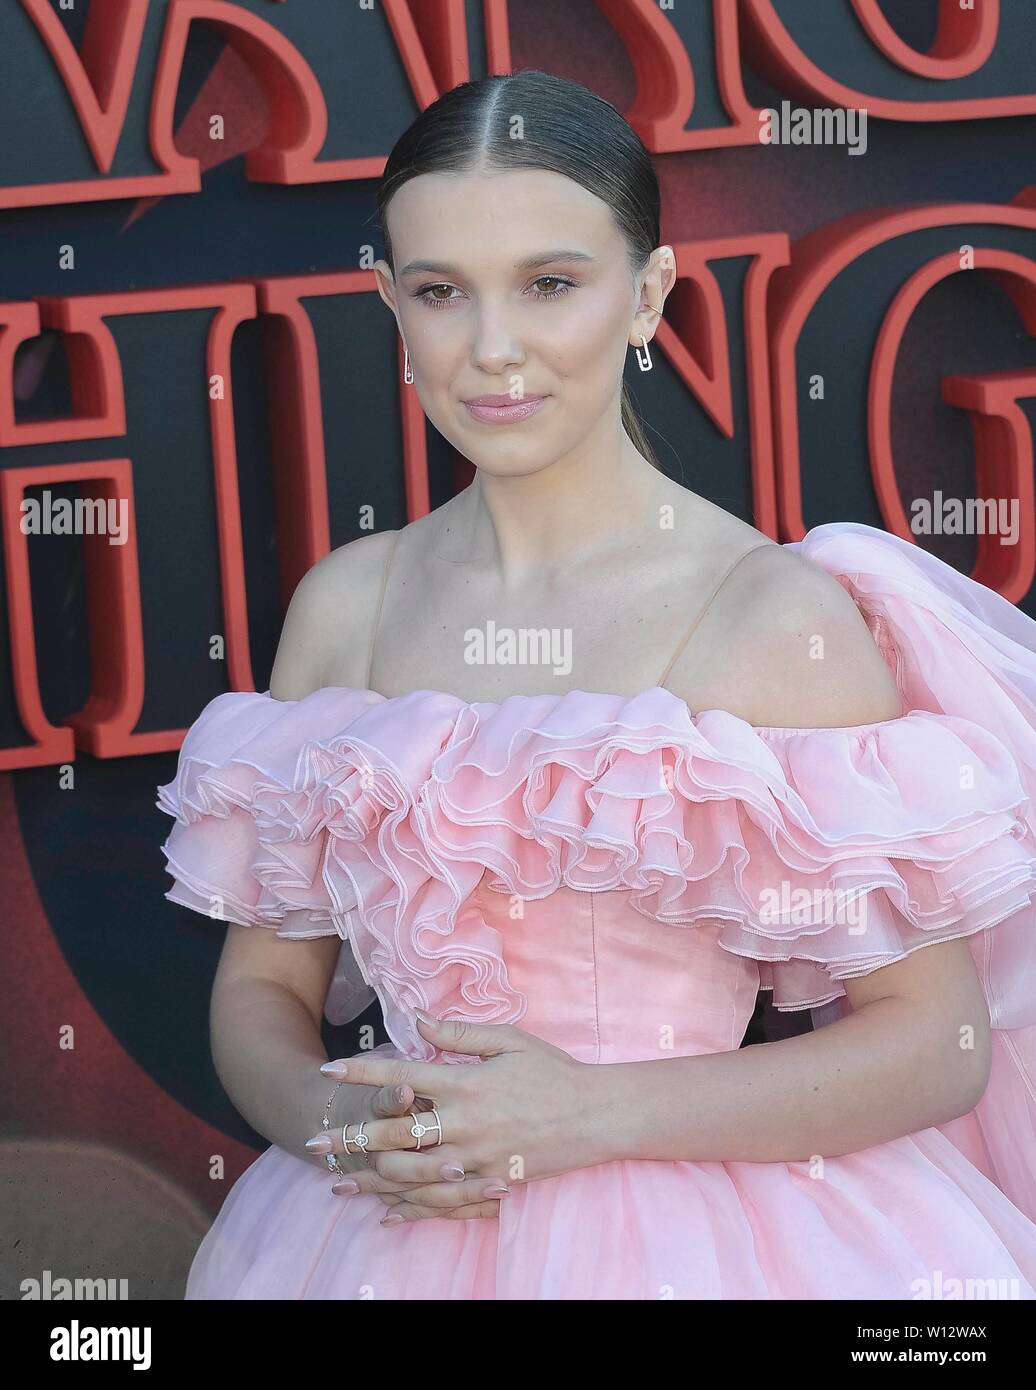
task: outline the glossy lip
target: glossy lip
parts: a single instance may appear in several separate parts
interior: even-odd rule
[[[544,396],[527,396],[517,400],[508,395],[484,395],[463,402],[472,417],[482,422],[492,424],[517,422],[526,419],[536,412],[548,397]]]

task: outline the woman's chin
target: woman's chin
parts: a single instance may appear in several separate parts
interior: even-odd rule
[[[479,472],[485,475],[505,478],[530,476],[546,469],[555,461],[555,455],[544,458],[540,451],[536,457],[519,457],[501,458],[498,454],[491,458],[481,459],[468,454],[467,456]]]

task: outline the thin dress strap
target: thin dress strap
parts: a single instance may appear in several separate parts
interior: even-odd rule
[[[367,690],[371,689],[372,670],[376,639],[379,629],[389,573],[400,534],[398,529],[394,534],[382,575],[381,585],[378,603],[371,635],[367,671]]]
[[[684,635],[666,667],[657,681],[656,685],[663,686],[677,660],[683,652],[690,639],[732,573],[745,558],[757,550],[769,547],[773,543],[765,542],[742,553],[725,571],[708,600]]]

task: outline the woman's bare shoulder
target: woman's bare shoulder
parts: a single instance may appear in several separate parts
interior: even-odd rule
[[[356,684],[364,678],[359,652],[366,652],[382,579],[400,531],[386,530],[363,535],[334,549],[309,569],[297,584],[287,610],[270,681],[270,693],[275,699],[297,700],[328,683],[327,671],[356,668]],[[354,683],[338,679],[336,684]]]
[[[297,699],[328,684],[363,687],[367,674],[367,658],[383,584],[390,564],[403,566],[403,550],[407,569],[419,568],[434,545],[446,504],[396,530],[387,529],[363,535],[332,550],[309,570],[297,584],[286,615],[270,684],[270,692],[276,699]]]
[[[892,675],[872,637],[862,612],[842,584],[831,574],[784,547],[764,543],[735,570],[712,615],[714,634],[722,634],[718,665],[737,683],[746,718],[757,724],[784,727],[828,727],[860,724],[898,717],[902,704]]]

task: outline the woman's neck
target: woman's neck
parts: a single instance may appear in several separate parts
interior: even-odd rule
[[[477,471],[473,482],[456,497],[457,510],[444,529],[451,559],[469,558],[493,564],[504,586],[519,588],[533,578],[539,580],[569,572],[581,562],[591,560],[604,551],[621,550],[627,538],[643,537],[648,526],[658,526],[658,508],[671,500],[677,485],[647,462],[624,433],[610,459],[607,451],[594,457],[589,449],[570,455],[535,473],[522,476],[500,476]]]

